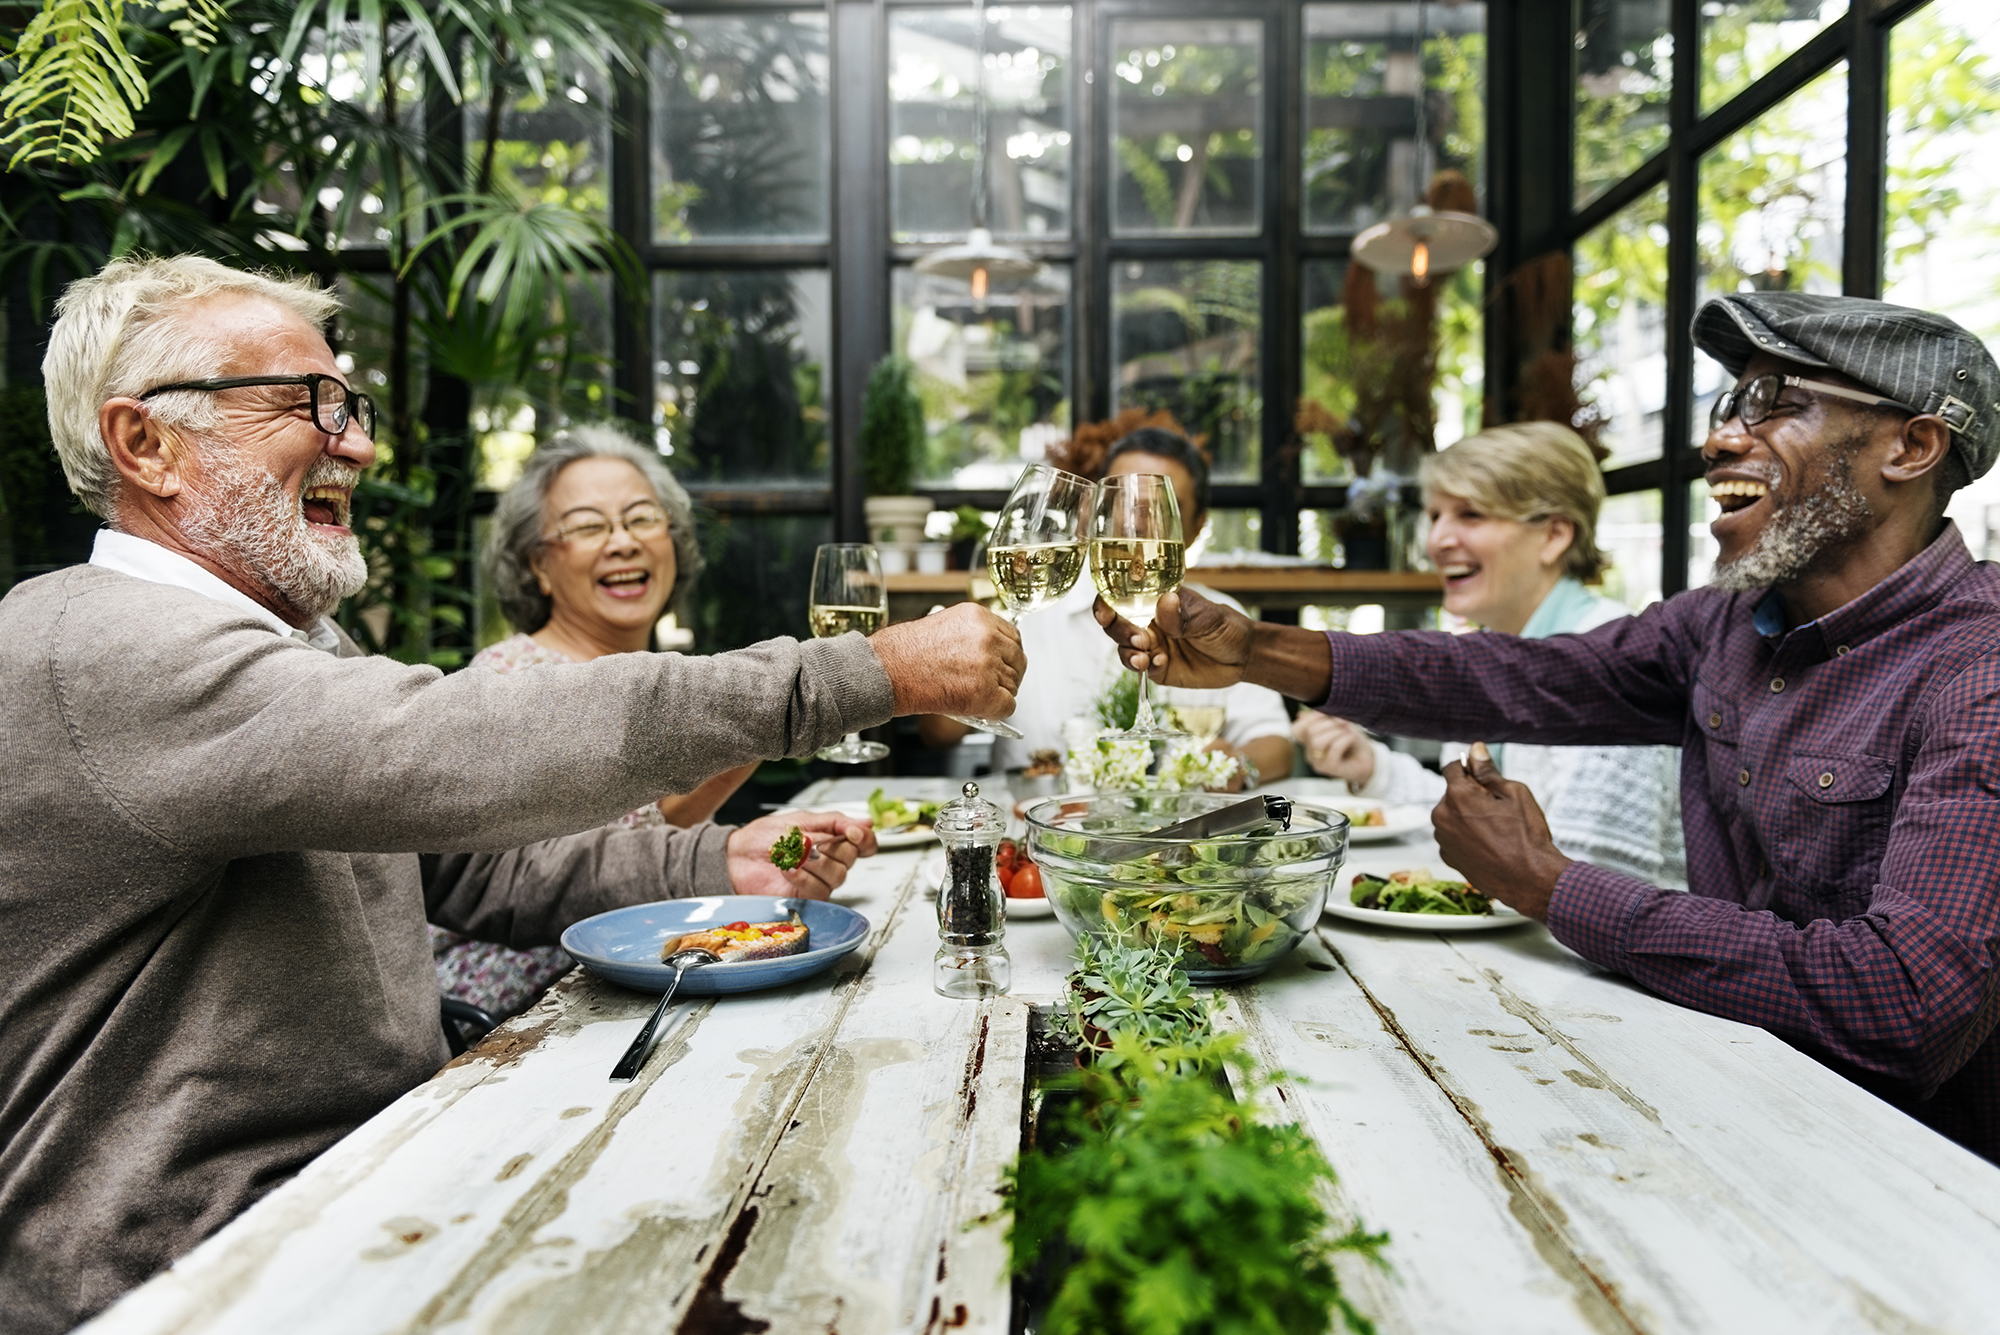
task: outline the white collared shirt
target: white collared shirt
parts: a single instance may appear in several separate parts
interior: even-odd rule
[[[308,629],[293,628],[267,608],[194,561],[146,539],[102,528],[95,536],[90,564],[143,580],[188,589],[258,619],[279,634],[327,652],[338,652],[339,635],[323,616]]]

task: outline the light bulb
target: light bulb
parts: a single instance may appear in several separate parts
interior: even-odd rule
[[[1412,256],[1412,275],[1420,283],[1426,279],[1428,273],[1430,257],[1427,245],[1424,241],[1416,241]]]
[[[970,278],[971,296],[976,301],[984,301],[988,294],[988,271],[985,266],[974,267]]]

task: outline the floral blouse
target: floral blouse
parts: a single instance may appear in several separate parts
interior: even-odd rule
[[[495,943],[478,941],[431,924],[430,941],[441,994],[471,1003],[502,1019],[525,1011],[548,987],[571,968],[571,960],[559,946],[517,950]],[[568,656],[539,644],[526,634],[517,634],[482,651],[472,659],[468,669],[511,672],[549,664],[572,663]],[[631,827],[667,824],[657,805],[648,804],[618,818],[616,825]]]

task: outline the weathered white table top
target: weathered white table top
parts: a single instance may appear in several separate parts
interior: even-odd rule
[[[875,931],[837,974],[772,992],[691,1003],[631,1086],[606,1077],[652,1000],[574,973],[545,1003],[387,1109],[221,1233],[92,1323],[93,1332],[879,1332],[1008,1329],[1010,1307],[999,1227],[980,1221],[1020,1137],[1028,1005],[1054,996],[1070,956],[1066,933],[1051,919],[1010,924],[1016,995],[987,1005],[945,1001],[930,990],[935,918],[919,873],[929,847],[862,863],[837,899],[867,914]],[[1233,1013],[1267,1066],[1288,1071],[1280,1114],[1302,1120],[1340,1172],[1340,1209],[1392,1235],[1390,1275],[1357,1264],[1343,1270],[1362,1308],[1393,1332],[2000,1331],[2000,1172],[1758,1030],[1678,1008],[1591,968],[1534,925],[1470,937],[1384,930],[1331,921],[1265,980],[1236,992]],[[1350,864],[1379,869],[1437,861],[1434,844],[1357,846]],[[843,779],[814,800],[861,797],[873,782]],[[908,780],[899,792],[954,792],[956,781]]]

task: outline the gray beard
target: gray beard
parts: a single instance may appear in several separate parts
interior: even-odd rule
[[[1823,559],[1867,533],[1873,510],[1852,481],[1852,461],[1866,437],[1858,433],[1830,443],[1828,464],[1816,487],[1794,503],[1777,508],[1749,550],[1733,560],[1717,560],[1709,587],[1731,593],[1756,591],[1797,582],[1814,571]]]
[[[299,503],[269,471],[252,463],[227,444],[212,439],[203,443],[203,486],[185,489],[181,531],[191,544],[240,577],[274,591],[283,602],[311,619],[319,619],[366,584],[369,569],[352,533],[341,539],[313,534]],[[320,485],[351,485],[359,471],[322,455],[301,484],[301,491]]]

